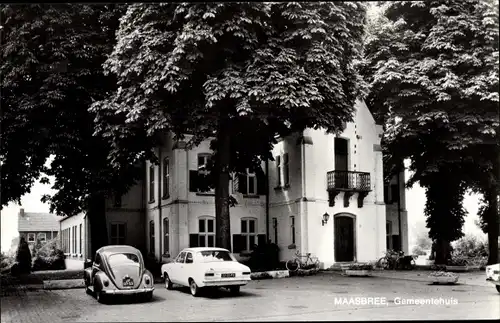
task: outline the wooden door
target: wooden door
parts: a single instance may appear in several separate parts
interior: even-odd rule
[[[334,224],[334,230],[335,236],[334,240],[335,246],[334,244],[335,262],[345,262],[354,261],[354,219],[350,217],[340,216],[335,217]]]

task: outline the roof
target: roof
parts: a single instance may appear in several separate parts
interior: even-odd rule
[[[60,227],[59,220],[61,217],[54,214],[48,213],[24,212],[24,215],[18,214],[18,232],[32,232],[55,231],[59,231]]]
[[[140,251],[134,247],[127,245],[110,245],[102,247],[96,252],[106,254],[121,253],[132,252],[140,254]]]
[[[198,252],[205,251],[228,251],[229,253],[229,250],[223,248],[213,247],[193,247],[191,248],[186,248],[181,251],[185,251]]]

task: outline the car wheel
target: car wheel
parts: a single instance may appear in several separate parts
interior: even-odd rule
[[[240,292],[240,286],[233,286],[229,288],[231,294],[236,295],[238,295]]]
[[[86,294],[90,295],[91,293],[91,291],[88,285],[85,287]]]
[[[196,283],[193,279],[191,279],[189,284],[190,286],[190,291],[192,295],[192,296],[196,297],[199,296],[199,292],[200,292],[199,288]]]
[[[496,289],[500,294],[500,285],[496,285]]]
[[[164,273],[165,287],[167,290],[171,290],[173,287],[173,285],[167,273]]]

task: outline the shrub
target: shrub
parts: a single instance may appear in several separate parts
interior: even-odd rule
[[[31,252],[28,244],[24,238],[24,237],[20,239],[20,240],[16,254],[16,262],[17,264],[12,272],[13,274],[17,274],[30,273],[31,271],[31,262],[32,264],[31,256]]]
[[[454,250],[452,256],[453,257],[475,258],[478,257],[488,257],[488,247],[487,242],[481,240],[474,236],[470,235],[466,235],[466,236],[460,239],[454,243]]]
[[[371,270],[373,269],[373,265],[372,264],[364,263],[354,263],[349,266],[349,270]]]
[[[0,272],[4,272],[10,270],[15,261],[14,257],[10,255],[8,255],[2,252],[1,254],[0,252]]]
[[[447,261],[447,265],[452,266],[466,266],[468,263],[467,259],[459,257],[455,258],[453,258]]]
[[[251,254],[247,264],[252,271],[265,271],[272,270],[280,268],[279,253],[280,249],[276,244],[269,242],[267,244],[263,244],[259,245],[255,248]]]
[[[59,242],[57,238],[55,238],[43,244],[38,240],[35,246],[34,251],[35,256],[33,260],[33,271],[50,270],[62,270],[66,269],[64,252],[59,248]]]

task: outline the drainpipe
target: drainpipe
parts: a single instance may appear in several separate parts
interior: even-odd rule
[[[159,242],[159,262],[162,263],[162,243],[161,230],[162,220],[161,222],[162,216],[161,200],[162,196],[161,193],[162,187],[161,183],[162,177],[162,150],[160,145],[159,150],[159,164],[158,179],[159,177],[158,184],[158,220],[159,218],[158,224],[159,232],[158,236]]]
[[[269,178],[269,161],[267,160],[265,161],[266,189],[265,203],[266,223],[266,238],[269,242],[270,237],[269,228],[269,197],[270,191]]]
[[[401,187],[400,182],[400,178],[401,168],[398,169],[397,178],[398,200],[397,202],[398,208],[398,216],[399,232],[399,236],[400,240],[399,241],[399,245],[400,251],[403,251],[403,236],[401,218],[401,194],[400,189]]]

